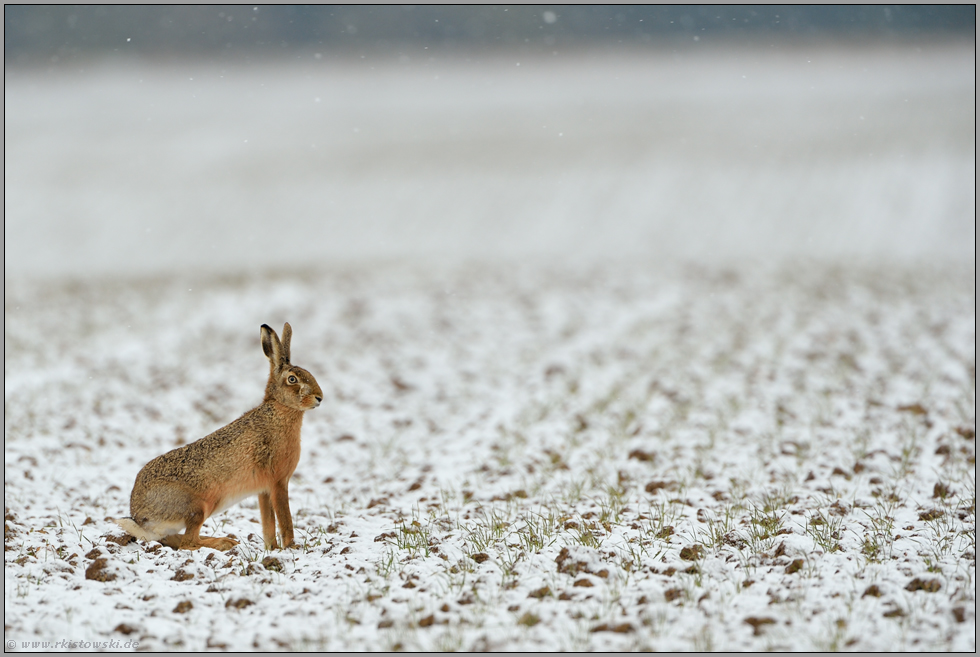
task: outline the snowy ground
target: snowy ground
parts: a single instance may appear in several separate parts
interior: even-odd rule
[[[267,78],[238,75],[209,106],[175,95],[188,70],[99,68],[73,80],[63,71],[9,74],[5,102],[5,637],[7,650],[40,649],[43,641],[109,642],[108,648],[138,649],[849,650],[975,650],[975,84],[972,48],[818,52],[793,64],[760,50],[650,61],[594,57],[580,79],[573,66],[550,64],[516,80],[494,60],[475,69],[502,95],[468,88],[459,67],[443,97],[409,85],[399,64],[335,76],[326,87],[347,92],[330,113],[378,127],[396,119],[417,132],[324,131],[330,154],[290,164],[289,139],[313,129],[305,107],[284,103],[262,157],[229,148],[236,129],[255,125],[247,107],[220,123],[221,105],[263,80],[298,98],[310,69]],[[233,534],[243,542],[231,552],[179,552],[125,541],[108,517],[125,515],[135,474],[150,458],[226,424],[260,400],[267,372],[258,326],[294,327],[293,361],[316,375],[327,399],[304,420],[304,452],[289,492],[300,549],[263,552],[256,499],[211,518],[204,534]],[[587,101],[568,112],[570,151],[530,139],[542,105],[577,94]],[[170,123],[159,131],[138,129],[128,85],[158,75],[145,101]],[[736,87],[745,69],[764,79],[748,92]],[[620,88],[617,75],[658,83]],[[90,105],[59,103],[81,89]],[[80,167],[69,154],[95,153]]]
[[[757,272],[599,270],[579,273],[469,270],[434,274],[379,271],[221,281],[192,292],[177,281],[8,291],[5,425],[7,639],[138,639],[144,648],[501,649],[974,649],[975,640],[975,296],[972,269],[837,270],[805,266]],[[134,475],[147,460],[179,443],[210,432],[260,400],[267,365],[258,342],[259,319],[295,326],[294,361],[314,372],[330,401],[304,424],[304,454],[290,492],[302,550],[263,553],[255,499],[208,521],[208,531],[244,539],[233,553],[177,553],[109,540],[120,532],[103,518],[125,513]],[[85,578],[95,560],[106,559],[110,582]]]
[[[381,258],[446,259],[681,259],[709,263],[720,259],[885,256],[972,259],[975,253],[975,50],[971,44],[837,48],[783,45],[755,48],[695,48],[642,54],[578,53],[531,57],[414,57],[407,63],[372,56],[343,63],[311,53],[294,61],[243,65],[125,63],[54,66],[50,71],[8,69],[5,78],[5,271],[15,275],[171,273],[174,269],[219,272],[309,264],[321,267]]]

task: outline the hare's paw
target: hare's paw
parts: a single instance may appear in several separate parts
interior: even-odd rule
[[[238,545],[238,541],[230,537],[215,537],[211,538],[202,538],[201,541],[204,547],[208,547],[220,551],[226,551]]]
[[[174,534],[159,539],[159,543],[174,550],[182,549],[184,536],[183,534]]]

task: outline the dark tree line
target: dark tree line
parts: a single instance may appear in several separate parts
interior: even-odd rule
[[[526,6],[428,6],[407,7],[385,6],[45,6],[5,5],[4,13],[6,64],[119,51],[149,55],[163,55],[286,51],[303,47],[326,50],[395,49],[418,45],[490,48],[498,47],[553,48],[600,42],[639,44],[705,37],[733,40],[777,36],[793,37],[864,36],[876,38],[901,38],[911,36],[954,35],[975,37],[975,5],[821,6]]]

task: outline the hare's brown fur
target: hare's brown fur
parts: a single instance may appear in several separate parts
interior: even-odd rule
[[[294,535],[288,499],[288,483],[300,458],[300,432],[304,412],[318,406],[322,400],[322,391],[309,371],[289,364],[291,328],[288,323],[284,325],[282,342],[268,325],[261,326],[262,347],[270,362],[270,372],[263,403],[226,426],[195,442],[171,451],[152,460],[138,473],[131,496],[131,517],[116,519],[116,523],[129,533],[143,540],[157,540],[176,549],[197,549],[203,546],[225,551],[238,543],[231,537],[200,537],[202,523],[213,514],[253,494],[258,494],[265,544],[268,549],[276,548],[276,523],[277,519],[283,547],[293,546]]]

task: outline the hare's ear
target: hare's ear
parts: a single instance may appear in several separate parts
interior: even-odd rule
[[[292,331],[290,324],[287,321],[284,325],[281,343],[283,356],[286,364],[290,364],[290,346]]]
[[[261,333],[261,341],[264,353],[270,361],[271,365],[274,369],[280,368],[283,364],[288,363],[288,359],[284,359],[284,351],[283,346],[274,330],[267,325],[263,324],[260,329]]]

